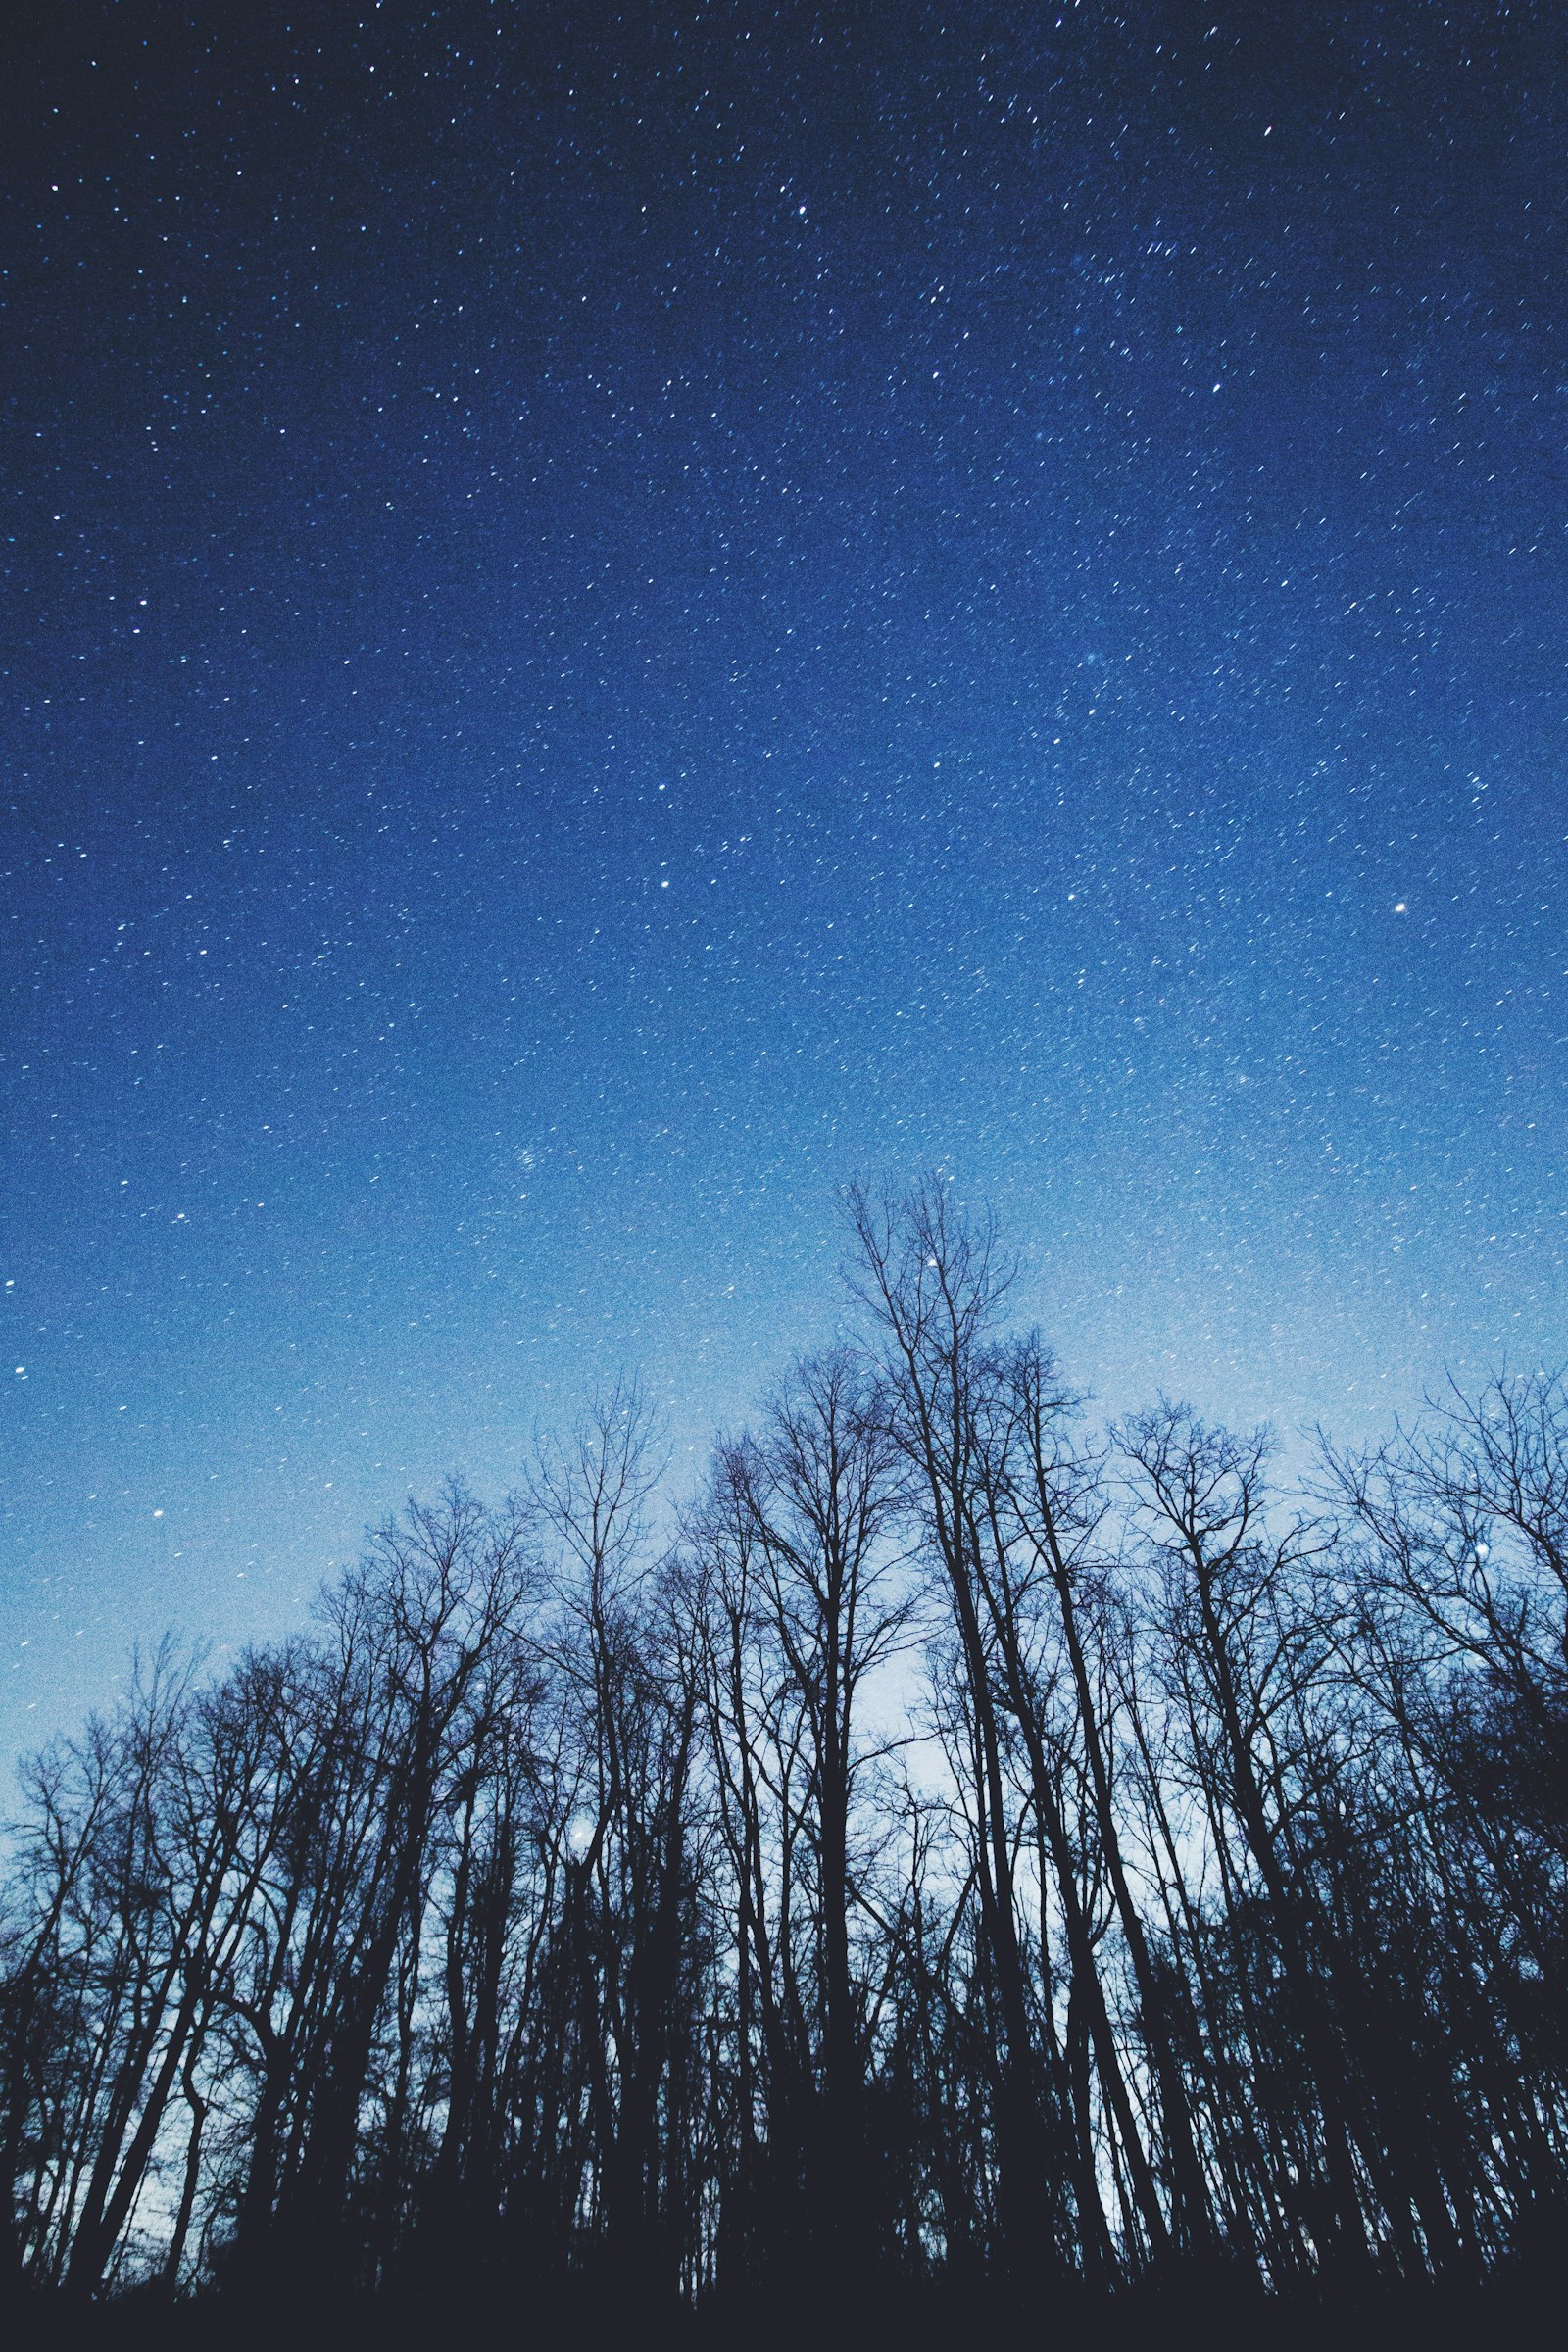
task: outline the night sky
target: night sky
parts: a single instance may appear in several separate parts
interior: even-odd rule
[[[0,1743],[33,1740],[120,1687],[130,1645],[172,1623],[226,1649],[302,1618],[317,1582],[405,1492],[460,1467],[494,1495],[590,1384],[638,1369],[666,1421],[677,1492],[793,1348],[834,1329],[841,1182],[939,1168],[1002,1216],[1023,1260],[1017,1299],[1111,1411],[1171,1389],[1211,1412],[1367,1436],[1444,1376],[1568,1356],[1565,190],[1567,41],[1553,6],[799,7],[103,7],[38,9],[6,66],[3,1189],[4,1389]]]

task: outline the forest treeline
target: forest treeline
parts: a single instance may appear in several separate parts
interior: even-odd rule
[[[601,2278],[655,2305],[927,2280],[1039,2297],[1222,2274],[1285,2295],[1337,2279],[1475,2284],[1563,2230],[1568,2112],[1568,1391],[1560,1379],[1501,1377],[1367,1453],[1330,1447],[1299,1494],[1271,1486],[1269,1446],[1165,1402],[1098,1435],[1038,1336],[1013,1329],[998,1242],[934,1181],[905,1199],[852,1198],[854,1338],[794,1367],[747,1432],[723,1442],[673,1541],[651,1542],[659,1463],[636,1396],[620,1393],[540,1455],[518,1498],[489,1510],[459,1486],[388,1526],[323,1597],[313,1632],[253,1650],[216,1679],[161,1655],[121,1708],[28,1763],[4,1893],[0,2101],[7,2279],[91,2300],[129,2287],[265,2296],[309,2281],[419,2296],[459,2282]]]

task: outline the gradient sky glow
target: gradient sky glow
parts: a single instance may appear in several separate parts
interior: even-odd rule
[[[119,1687],[130,1643],[173,1623],[223,1649],[301,1618],[315,1584],[404,1493],[457,1465],[493,1494],[586,1384],[639,1366],[668,1421],[678,1484],[795,1346],[833,1327],[836,1184],[936,1164],[1002,1214],[1024,1262],[1019,1300],[1112,1409],[1170,1388],[1214,1412],[1367,1435],[1443,1374],[1567,1357],[1568,387],[1563,21],[1551,6],[754,6],[105,7],[40,9],[6,92],[4,814],[0,1745],[30,1741]]]

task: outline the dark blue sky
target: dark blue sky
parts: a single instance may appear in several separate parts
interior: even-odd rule
[[[1568,645],[1563,26],[1551,7],[760,7],[281,9],[264,5],[42,9],[9,69],[5,258],[4,1446],[2,1740],[27,1740],[115,1689],[130,1642],[172,1621],[224,1645],[298,1618],[317,1580],[406,1489],[459,1465],[493,1493],[586,1383],[639,1366],[668,1418],[679,1480],[793,1347],[833,1326],[836,1184],[938,1164],[1004,1216],[1024,1262],[1019,1299],[1112,1408],[1172,1388],[1209,1410],[1367,1433],[1443,1373],[1565,1356],[1565,649]]]

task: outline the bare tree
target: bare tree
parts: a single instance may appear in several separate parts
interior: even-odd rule
[[[381,1530],[304,1633],[213,1673],[166,1648],[139,1673],[123,1705],[25,1768],[0,1902],[0,2119],[8,2291],[399,2297],[430,2328],[454,2294],[600,2299],[626,2312],[746,2296],[834,2328],[899,2285],[1003,2297],[1247,2277],[1281,2294],[1465,2284],[1545,2258],[1568,2218],[1568,1394],[1560,1378],[1500,1379],[1359,1454],[1332,1448],[1304,1497],[1272,1493],[1268,1449],[1166,1402],[1100,1436],[1039,1335],[1007,1329],[1008,1266],[936,1181],[907,1196],[851,1198],[862,1339],[797,1361],[680,1514],[666,1508],[649,1413],[625,1387],[540,1451],[521,1499],[491,1512],[457,1485]]]

